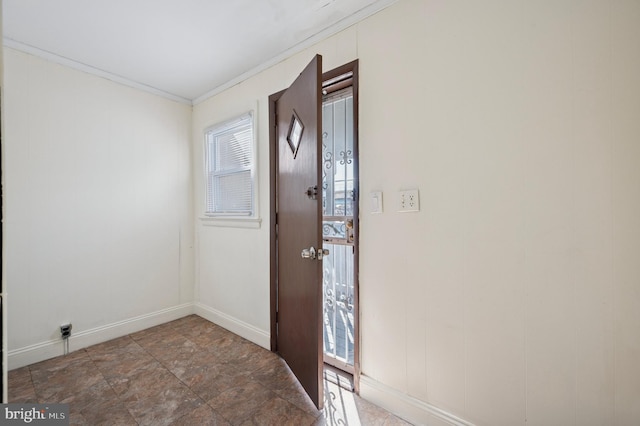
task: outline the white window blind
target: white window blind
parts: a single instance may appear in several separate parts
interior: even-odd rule
[[[253,119],[252,114],[248,113],[236,119],[208,129],[205,133],[205,146],[207,182],[206,195],[206,216],[224,215],[252,216],[254,212],[254,156]]]

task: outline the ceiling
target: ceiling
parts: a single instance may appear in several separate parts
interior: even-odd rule
[[[2,0],[4,45],[149,90],[182,101],[191,102],[213,94],[303,49],[321,38],[345,28],[391,4],[394,0],[86,0]]]

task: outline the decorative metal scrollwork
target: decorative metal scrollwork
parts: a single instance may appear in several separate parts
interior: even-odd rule
[[[324,165],[327,170],[331,169],[333,166],[333,153],[331,152],[326,152],[324,155]]]
[[[351,150],[346,150],[348,151],[341,151],[339,155],[343,158],[340,160],[340,164],[343,165],[348,164],[352,164],[353,158],[353,154]]]
[[[333,153],[331,152],[325,152],[323,162],[324,162],[324,166],[322,170],[322,189],[327,190],[329,186],[329,177],[327,171],[333,167]]]
[[[323,222],[323,236],[328,237],[335,237],[344,238],[346,231],[346,226],[344,222]]]
[[[327,288],[325,292],[326,296],[325,303],[325,310],[333,310],[334,304],[334,295],[332,290],[328,288]]]

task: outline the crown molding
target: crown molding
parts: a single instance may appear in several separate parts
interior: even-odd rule
[[[335,23],[321,32],[317,33],[269,60],[225,83],[192,100],[194,106],[246,80],[299,53],[323,40],[344,30],[361,21],[366,18],[375,14],[397,2],[399,0],[380,0],[341,20]]]
[[[191,100],[177,95],[172,94],[148,85],[143,84],[109,72],[73,60],[6,37],[3,37],[3,46],[32,55],[67,67],[104,78],[120,84],[146,92],[163,97],[167,99],[189,105],[193,104]]]

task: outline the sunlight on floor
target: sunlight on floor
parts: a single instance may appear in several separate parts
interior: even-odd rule
[[[362,425],[355,399],[355,394],[328,380],[325,380],[325,403],[324,412],[326,421],[326,425],[346,425],[353,426]]]
[[[361,398],[353,392],[353,382],[351,376],[331,367],[325,366],[324,375],[324,390],[325,388],[323,416],[324,420],[323,425],[332,426],[340,425],[341,426],[377,425],[394,426],[410,426],[410,424],[399,418],[387,411]]]

